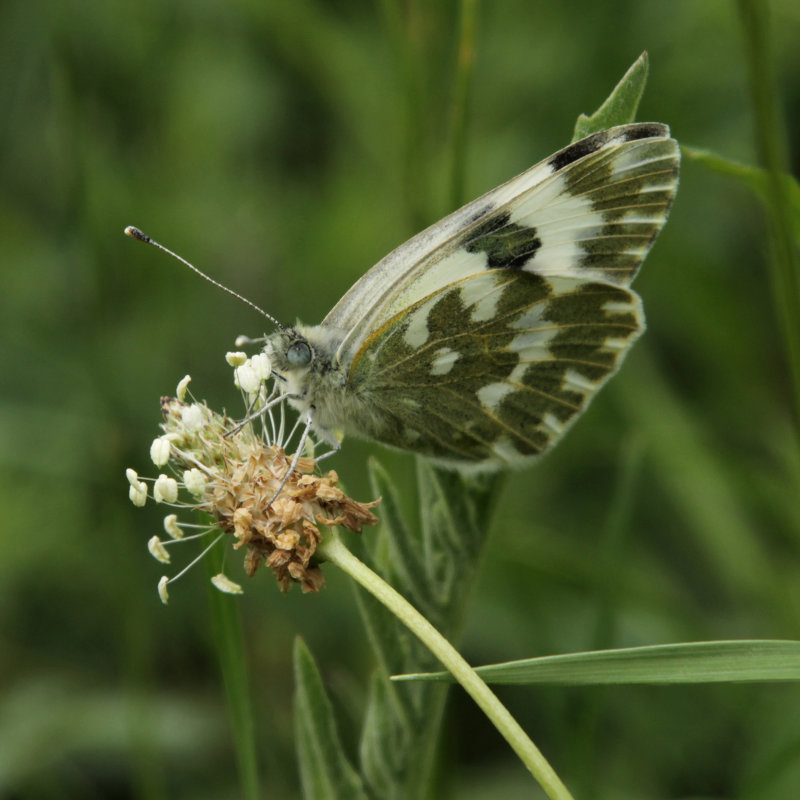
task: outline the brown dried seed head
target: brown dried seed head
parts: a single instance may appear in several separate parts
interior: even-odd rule
[[[317,524],[338,525],[360,532],[363,526],[375,524],[378,518],[369,510],[379,502],[360,503],[348,497],[338,486],[338,475],[333,469],[324,476],[315,475],[316,465],[314,459],[302,457],[289,475],[292,456],[257,436],[251,424],[238,428],[229,418],[213,413],[207,406],[193,405],[171,398],[162,400],[165,432],[181,439],[174,465],[183,468],[200,463],[213,475],[198,506],[216,519],[221,529],[236,538],[235,547],[246,547],[245,570],[251,577],[264,562],[274,573],[283,592],[297,581],[305,592],[316,592],[325,584],[321,570],[311,563],[321,536]]]

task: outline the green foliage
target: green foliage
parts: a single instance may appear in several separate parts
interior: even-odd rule
[[[490,518],[500,479],[466,480],[454,473],[435,469],[425,459],[416,459],[419,510],[419,524],[409,525],[403,517],[393,480],[374,459],[369,466],[374,494],[383,497],[381,537],[373,544],[370,560],[373,567],[451,641],[458,641],[478,563],[489,529]],[[360,587],[357,591],[359,606],[380,670],[373,678],[359,747],[365,779],[376,796],[390,798],[435,797],[433,770],[445,694],[443,686],[398,686],[388,682],[388,676],[401,671],[428,669],[437,661],[395,617]]]
[[[465,122],[463,191],[451,187],[452,76],[458,26],[451,3],[382,4],[395,26],[367,3],[271,3],[69,4],[40,0],[0,4],[0,93],[4,110],[0,162],[4,389],[0,409],[4,536],[0,538],[2,693],[0,697],[0,794],[24,797],[231,797],[241,792],[210,632],[202,569],[174,584],[166,611],[154,592],[161,568],[148,559],[144,542],[161,528],[158,510],[134,511],[126,504],[125,466],[147,472],[147,449],[159,420],[158,400],[188,371],[209,403],[236,408],[223,355],[239,332],[259,335],[262,320],[120,233],[126,224],[137,224],[283,320],[317,323],[355,279],[393,247],[452,208],[450,194],[474,197],[566,144],[578,109],[595,108],[637,53],[647,49],[652,67],[638,117],[668,122],[681,142],[776,175],[754,146],[753,119],[762,95],[785,109],[785,124],[760,112],[779,139],[798,128],[797,0],[750,4],[763,28],[744,30],[735,4],[485,2],[478,7]],[[509,476],[463,630],[463,650],[471,663],[676,641],[800,637],[800,470],[785,338],[767,256],[782,236],[748,188],[687,157],[671,218],[635,285],[645,302],[649,329],[625,366],[555,452],[531,469]],[[585,798],[703,796],[795,800],[800,790],[796,685],[508,688],[509,704],[569,784],[586,781]],[[375,676],[348,582],[326,567],[329,586],[319,597],[282,596],[263,573],[248,582],[229,552],[227,572],[246,587],[240,604],[263,793],[273,800],[295,800],[299,792],[292,726],[292,641],[299,632],[322,664],[347,759],[356,764],[363,718],[391,742],[395,724],[381,696],[400,690]],[[459,800],[530,797],[531,779],[459,692],[451,693],[441,767]],[[376,449],[350,440],[333,464],[358,500],[371,493],[363,462]],[[630,440],[642,442],[633,491],[617,539],[608,533]],[[415,483],[414,461],[382,450],[379,457],[405,499]],[[378,748],[359,767],[377,777],[386,769]],[[748,32],[770,38],[770,53],[744,45]],[[793,139],[778,174],[797,162]],[[598,623],[600,602],[607,603],[609,620]]]
[[[658,684],[800,680],[800,642],[738,640],[740,641],[685,643],[567,654],[477,667],[476,671],[490,684],[534,684],[567,685],[628,684]],[[394,676],[397,681],[423,680],[452,682],[452,678],[445,671],[426,675],[412,675]]]
[[[592,115],[580,114],[575,125],[572,138],[573,142],[591,134],[618,125],[633,122],[636,118],[636,114],[647,80],[649,65],[648,56],[645,51],[631,66],[608,97]]]
[[[247,668],[245,648],[239,611],[235,598],[216,590],[209,583],[208,588],[212,634],[215,650],[219,658],[222,680],[224,686],[240,776],[240,795],[247,800],[257,800],[261,795],[259,785],[258,764],[252,703],[252,694]],[[218,547],[209,551],[205,558],[207,572],[210,577],[222,572],[223,559],[223,549]]]
[[[748,187],[765,206],[769,203],[770,181],[769,173],[765,169],[733,161],[713,152],[683,145],[682,153],[690,159],[715,172],[733,179]],[[779,179],[783,186],[783,193],[787,200],[788,215],[792,226],[792,233],[796,247],[800,248],[800,182],[790,174],[782,173]]]
[[[295,722],[297,734],[297,745],[304,797],[308,800],[366,800],[361,781],[345,756],[338,734],[331,705],[326,695],[319,672],[308,649],[299,637],[294,647],[294,672],[296,685],[295,706]]]

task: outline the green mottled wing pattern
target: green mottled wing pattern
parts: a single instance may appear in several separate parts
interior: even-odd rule
[[[676,191],[680,154],[677,142],[670,137],[667,126],[656,123],[637,123],[604,130],[574,143],[470,203],[398,247],[357,281],[328,315],[323,324],[347,332],[337,353],[342,362],[349,363],[373,332],[418,301],[455,282],[487,270],[500,269],[521,270],[541,275],[588,277],[629,286],[664,223]]]
[[[614,284],[571,277],[543,277],[523,271],[500,270],[483,273],[444,288],[395,317],[372,336],[352,365],[350,384],[368,396],[377,413],[369,435],[382,442],[418,452],[446,462],[489,468],[528,459],[546,450],[577,417],[600,386],[615,371],[624,353],[643,328],[640,300],[633,292]]]
[[[599,132],[574,143],[415,236],[372,268],[345,294],[320,327],[336,332],[333,362],[347,373],[341,396],[325,395],[340,402],[316,403],[320,419],[399,448],[425,454],[451,465],[483,470],[527,461],[549,448],[586,407],[596,392],[618,367],[645,324],[639,297],[628,288],[666,219],[677,187],[680,152],[666,125],[639,122]]]

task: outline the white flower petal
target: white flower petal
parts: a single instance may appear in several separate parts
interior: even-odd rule
[[[243,594],[243,590],[241,586],[231,580],[222,573],[220,573],[211,578],[211,582],[219,591],[230,594]]]
[[[148,542],[148,550],[153,557],[160,562],[165,564],[170,563],[170,558],[169,554],[158,536],[153,536]]]
[[[178,485],[176,480],[162,473],[157,479],[154,486],[153,493],[156,502],[162,502],[173,503],[177,500],[178,494]]]

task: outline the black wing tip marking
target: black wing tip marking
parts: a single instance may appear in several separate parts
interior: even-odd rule
[[[669,137],[670,131],[667,125],[660,123],[635,123],[624,127],[623,140],[627,142],[648,138],[654,138]]]
[[[618,139],[624,142],[630,142],[642,139],[669,137],[669,126],[659,123],[633,123],[633,124],[621,126],[592,134],[566,147],[551,157],[548,162],[555,173],[572,163],[599,150],[612,140]]]

